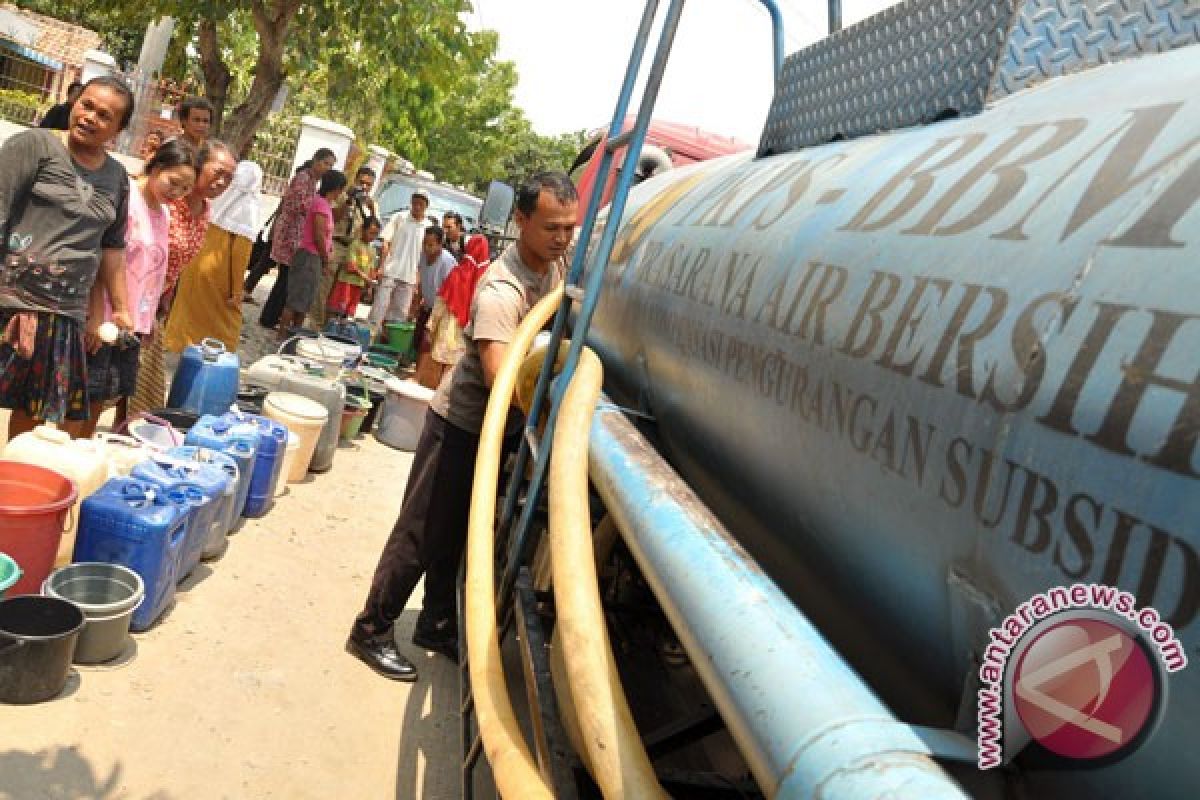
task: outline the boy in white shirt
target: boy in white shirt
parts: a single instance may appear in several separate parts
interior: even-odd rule
[[[368,319],[371,325],[382,333],[386,322],[406,322],[412,319],[412,307],[419,280],[418,267],[425,230],[431,222],[425,215],[429,199],[419,191],[412,194],[410,214],[398,213],[390,219],[381,236],[384,242],[381,254],[381,276]]]

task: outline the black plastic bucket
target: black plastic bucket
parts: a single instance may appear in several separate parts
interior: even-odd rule
[[[237,394],[237,406],[244,413],[259,415],[263,414],[265,399],[271,390],[260,386],[247,384],[240,387]]]
[[[362,423],[361,431],[364,435],[370,433],[373,427],[378,414],[386,397],[386,391],[377,391],[369,383],[367,389],[368,397],[372,404],[365,417]]]
[[[23,595],[0,601],[0,702],[14,704],[38,703],[55,697],[63,691],[79,635],[85,624],[85,614],[74,604],[64,599],[35,595]]]
[[[200,415],[184,409],[178,409],[164,408],[151,411],[150,415],[168,422],[177,431],[181,433],[186,433],[198,422]]]

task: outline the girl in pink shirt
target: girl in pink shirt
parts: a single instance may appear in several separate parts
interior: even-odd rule
[[[136,336],[124,335],[116,342],[107,345],[89,334],[85,339],[88,355],[88,400],[92,410],[87,421],[72,424],[68,429],[75,437],[90,437],[106,404],[126,398],[134,392],[137,377],[140,337],[148,337],[152,332],[166,274],[169,243],[169,217],[167,205],[190,192],[196,179],[194,149],[184,139],[171,139],[164,143],[145,165],[143,175],[131,181],[126,238],[126,278],[128,305]],[[112,318],[105,293],[100,290],[91,292],[89,316]]]
[[[294,253],[288,275],[286,309],[281,321],[281,336],[288,337],[291,329],[301,327],[318,290],[322,272],[332,269],[337,265],[330,265],[333,242],[333,223],[332,206],[344,191],[347,181],[346,176],[339,170],[331,170],[322,175],[318,192],[311,201],[301,233],[299,245]]]

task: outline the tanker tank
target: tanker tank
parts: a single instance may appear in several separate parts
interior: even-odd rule
[[[610,394],[653,415],[653,433],[664,454],[803,611],[808,614],[904,721],[948,728],[975,715],[974,703],[989,630],[1038,591],[1083,582],[1120,586],[1163,613],[1193,661],[1200,661],[1200,455],[1200,208],[1200,47],[1193,46],[1070,75],[1002,98],[977,115],[760,158],[736,156],[668,172],[633,190],[589,338],[605,364]],[[1074,772],[1030,766],[1021,778],[1040,796],[1185,797],[1200,783],[1200,763],[1189,756],[1200,718],[1200,666],[1172,674],[1163,722],[1151,741],[1119,764]]]

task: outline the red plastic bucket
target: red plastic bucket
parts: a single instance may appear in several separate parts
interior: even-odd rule
[[[0,461],[0,550],[11,556],[21,568],[23,576],[8,592],[9,596],[38,593],[42,583],[50,573],[69,510],[77,498],[77,487],[72,480],[52,470],[33,465],[9,461]]]

